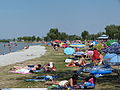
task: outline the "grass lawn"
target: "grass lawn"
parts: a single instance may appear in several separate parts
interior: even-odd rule
[[[47,74],[50,75],[59,75],[63,77],[56,80],[60,80],[69,79],[72,75],[74,70],[78,70],[80,68],[78,67],[65,67],[65,63],[64,60],[68,57],[70,56],[64,55],[62,47],[61,49],[60,47],[58,51],[54,51],[52,47],[48,46],[46,46],[47,52],[42,57],[33,59],[18,63],[2,67],[0,67],[0,88],[44,88],[49,87],[43,83],[45,82],[26,82],[23,80],[30,78],[34,76],[47,75]],[[57,71],[55,72],[44,73],[30,74],[19,74],[11,73],[9,72],[10,68],[12,68],[14,66],[25,66],[31,64],[38,64],[38,63],[42,65],[46,64],[47,63],[51,61],[54,62],[57,69]],[[107,89],[112,90],[120,90],[120,77],[115,73],[111,73],[113,74],[106,75],[103,77],[97,78],[96,86],[95,90],[103,90]],[[82,76],[88,76],[88,73],[83,73]]]

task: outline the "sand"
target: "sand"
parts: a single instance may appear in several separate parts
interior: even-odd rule
[[[18,62],[27,61],[25,60],[33,59],[39,57],[40,57],[45,54],[46,50],[44,46],[36,45],[35,46],[31,46],[27,49],[24,49],[17,52],[13,52],[8,54],[2,55],[0,55],[0,66],[5,66],[10,64],[14,64]]]

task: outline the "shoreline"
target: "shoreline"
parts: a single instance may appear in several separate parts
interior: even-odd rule
[[[39,57],[40,57],[45,54],[46,50],[44,46],[36,45],[32,46],[31,46],[27,49],[23,49],[16,52],[12,52],[4,55],[0,55],[0,60],[1,64],[0,62],[0,67],[3,66],[4,66],[17,63],[20,62],[21,62],[32,59]]]

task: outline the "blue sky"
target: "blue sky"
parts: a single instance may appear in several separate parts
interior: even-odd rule
[[[116,25],[120,25],[120,0],[0,0],[0,39],[14,38],[21,36],[30,36],[34,35],[38,36],[43,37],[49,32],[50,28],[59,28],[57,29],[61,32],[65,32],[68,34],[73,34],[80,35],[82,31],[86,30],[90,32],[91,34],[105,31],[104,29],[106,25],[114,24]]]

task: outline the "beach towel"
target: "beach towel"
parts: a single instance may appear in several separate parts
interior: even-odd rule
[[[38,76],[33,78],[35,79],[25,79],[26,82],[33,82],[36,81],[34,82],[43,81],[52,80],[58,78],[60,78],[60,76],[53,76],[47,75],[45,76]]]
[[[87,55],[93,55],[93,51],[89,51],[88,50]]]
[[[26,82],[36,82],[43,81],[47,81],[44,79],[25,79]]]
[[[60,88],[59,85],[52,85],[47,88],[49,89],[56,89]]]
[[[40,70],[33,70],[33,73],[39,73],[45,71],[42,69]]]
[[[22,68],[24,69],[19,69],[11,71],[9,71],[13,73],[26,74],[31,74],[30,71],[31,70],[26,69]]]
[[[86,89],[94,88],[95,86],[95,84],[89,82],[85,82],[83,86],[84,86],[85,90]]]

